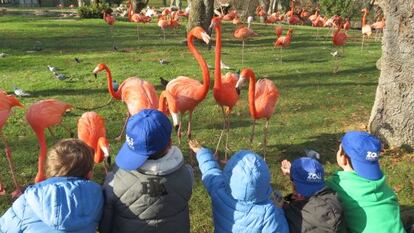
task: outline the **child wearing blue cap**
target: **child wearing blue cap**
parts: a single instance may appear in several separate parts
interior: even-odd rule
[[[192,193],[193,173],[191,167],[186,165],[180,149],[171,145],[171,136],[172,126],[168,118],[162,113],[156,110],[146,109],[130,117],[127,123],[126,132],[126,141],[118,153],[113,171],[107,175],[104,185],[105,203],[103,216],[99,227],[100,233],[146,232],[169,233],[175,232],[190,233],[189,208],[188,203]]]
[[[378,161],[381,149],[381,143],[379,139],[365,132],[357,131],[351,131],[346,133],[343,137],[337,153],[337,162],[343,171],[339,171],[334,174],[327,181],[327,185],[336,191],[342,204],[344,211],[347,230],[351,233],[359,233],[363,232],[370,233],[374,232],[393,233],[400,233],[405,232],[400,219],[400,211],[398,201],[396,195],[391,188],[387,185],[385,176],[382,172]]]
[[[250,151],[240,151],[233,155],[222,171],[210,150],[203,148],[195,141],[189,141],[190,147],[196,154],[202,176],[202,180],[211,198],[212,204],[215,233],[286,233],[290,232],[282,209],[273,204],[271,198],[272,188],[270,184],[270,176],[268,168],[264,160],[256,154]]]
[[[286,201],[283,206],[289,227],[291,233],[303,233],[307,232],[322,233],[328,233],[345,232],[343,212],[341,205],[334,191],[326,187],[324,181],[324,167],[315,159],[307,157],[302,157],[293,161],[292,164],[287,160],[282,161],[281,169],[284,175],[289,175],[292,182],[293,189],[293,193],[285,197]]]

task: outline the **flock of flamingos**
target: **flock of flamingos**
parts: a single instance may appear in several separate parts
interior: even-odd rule
[[[172,117],[173,124],[176,129],[179,143],[181,143],[182,131],[182,115],[188,112],[189,116],[186,137],[191,138],[191,124],[193,111],[206,97],[210,88],[210,75],[207,63],[195,47],[193,40],[198,39],[208,44],[211,37],[200,27],[195,27],[188,34],[187,38],[188,48],[197,61],[202,72],[202,82],[185,76],[181,76],[169,81],[159,96],[151,83],[136,77],[131,77],[123,81],[115,91],[113,84],[111,72],[107,64],[98,64],[93,72],[96,76],[99,72],[106,71],[108,90],[113,99],[120,100],[126,104],[129,115],[133,115],[146,108],[157,109]],[[214,29],[216,37],[214,81],[213,94],[216,101],[221,108],[224,120],[223,127],[216,149],[216,155],[223,135],[225,134],[225,156],[222,162],[227,162],[227,144],[230,126],[230,118],[232,109],[239,99],[241,86],[245,81],[249,81],[248,99],[250,116],[253,120],[252,131],[250,141],[254,140],[255,120],[266,119],[264,130],[264,158],[266,154],[267,132],[269,121],[275,109],[279,96],[279,92],[276,86],[271,80],[265,79],[257,80],[252,69],[244,69],[239,73],[221,73],[221,46],[222,42],[221,21],[232,21],[239,26],[234,33],[234,37],[244,40],[251,36],[256,35],[250,27],[251,18],[248,19],[249,26],[245,26],[241,23],[236,11],[232,10],[228,14],[213,18],[209,29]],[[34,182],[39,182],[45,179],[44,167],[47,151],[45,132],[53,126],[59,125],[65,112],[71,109],[73,105],[54,99],[46,99],[33,104],[26,110],[26,119],[37,136],[40,147],[38,163],[38,171]],[[291,10],[284,14],[275,13],[268,16],[260,6],[256,11],[257,15],[266,18],[266,23],[274,23],[280,21],[286,21],[290,24],[303,24],[307,19],[315,27],[321,27],[326,26],[336,28],[332,37],[333,45],[343,46],[347,38],[346,32],[341,32],[342,28],[349,31],[350,25],[348,18],[344,23],[340,16],[334,16],[330,19],[322,18],[317,10],[312,16],[309,12],[303,10],[296,14],[291,1]],[[95,150],[94,160],[96,164],[104,161],[106,172],[108,168],[109,148],[103,117],[94,112],[85,112],[78,121],[78,137]],[[14,198],[21,194],[21,187],[17,182],[13,164],[11,150],[2,131],[1,131],[11,112],[12,107],[24,107],[16,97],[0,90],[0,135],[5,147],[6,156],[16,190],[11,194]],[[179,17],[188,16],[188,11],[173,11],[166,9],[158,17],[158,24],[162,30],[179,25]],[[275,26],[277,38],[273,46],[280,47],[289,47],[293,30],[289,29],[286,36],[281,36],[284,29],[280,26]],[[363,9],[362,26],[363,38],[371,35],[371,28],[382,29],[385,25],[383,19],[373,25],[366,24],[367,9]],[[141,13],[134,13],[130,4],[128,18],[130,22],[149,22],[152,17]],[[104,21],[110,25],[115,24],[115,18],[109,13],[104,13]],[[4,186],[0,183],[0,195],[5,195]]]

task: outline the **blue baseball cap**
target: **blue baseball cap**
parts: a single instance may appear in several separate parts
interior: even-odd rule
[[[127,123],[126,130],[126,140],[124,144],[121,148],[115,160],[117,166],[125,170],[134,170],[143,165],[150,155],[152,155],[166,148],[171,138],[172,125],[167,117],[160,111],[152,109],[145,109],[140,112],[130,117]]]
[[[302,157],[293,161],[291,166],[290,173],[291,178],[295,186],[296,192],[300,194],[305,197],[309,197],[318,191],[325,187],[324,178],[324,169],[322,165],[316,160],[308,157]]]
[[[349,131],[343,136],[341,144],[344,151],[346,155],[350,158],[354,171],[360,176],[366,179],[371,180],[377,180],[382,178],[383,174],[380,168],[379,162],[378,162],[381,149],[381,143],[379,139],[372,135],[366,132],[358,131]]]

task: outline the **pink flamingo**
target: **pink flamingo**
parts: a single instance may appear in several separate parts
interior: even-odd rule
[[[259,35],[250,28],[243,25],[240,25],[234,32],[234,37],[238,39],[242,40],[242,67],[244,63],[244,54],[245,40],[251,37]]]
[[[349,31],[349,30],[351,26],[349,18],[346,18],[346,22],[343,24],[343,28],[345,31]]]
[[[370,25],[366,24],[366,17],[369,12],[367,8],[365,8],[360,11],[363,13],[363,14],[361,22],[362,30],[362,39],[361,50],[363,50],[364,43],[365,37],[365,36],[369,36],[368,37],[372,34],[372,30]]]
[[[385,26],[385,18],[382,18],[382,19],[376,22],[371,25],[371,28],[375,29],[375,38],[377,41],[378,34],[379,32],[383,32],[383,30]]]
[[[38,162],[38,171],[35,180],[36,183],[43,181],[46,178],[45,173],[44,166],[46,158],[47,148],[46,140],[44,131],[47,127],[52,134],[50,127],[57,125],[61,125],[62,117],[66,111],[72,108],[72,106],[66,103],[53,99],[47,99],[35,103],[31,105],[26,113],[26,119],[31,126],[33,130],[37,136],[40,147],[39,157]]]
[[[340,17],[339,17],[335,19],[335,23],[336,22],[338,26],[332,37],[332,41],[335,46],[340,46],[344,49],[344,46],[346,42],[348,36],[347,35],[345,32],[341,32],[342,27],[343,29],[342,21]],[[336,73],[338,71],[339,67],[339,63],[337,63],[336,66],[335,70],[334,68],[334,73]],[[342,54],[344,54],[344,50],[342,52]],[[334,56],[335,59],[338,56]]]
[[[160,103],[160,107],[166,100],[172,117],[174,126],[176,129],[179,142],[181,144],[181,131],[182,125],[180,115],[184,115],[188,110],[189,116],[187,132],[187,137],[191,139],[191,124],[193,112],[197,105],[204,100],[208,92],[210,83],[210,76],[206,61],[196,49],[193,42],[194,38],[202,40],[208,45],[210,38],[206,32],[200,27],[195,27],[187,34],[187,42],[189,51],[191,52],[199,64],[202,71],[203,83],[185,76],[180,76],[168,82],[165,91],[161,92]],[[168,95],[172,99],[165,99]]]
[[[225,152],[225,158],[223,162],[227,162],[228,142],[228,138],[230,127],[230,116],[232,109],[236,104],[239,98],[239,94],[235,87],[238,79],[238,75],[233,73],[228,73],[222,77],[221,70],[221,52],[222,42],[221,23],[221,19],[218,17],[214,17],[211,22],[210,28],[214,28],[216,33],[215,61],[215,69],[214,74],[215,78],[214,82],[213,95],[216,101],[220,106],[222,110],[224,121],[223,128],[217,144],[215,154],[217,155],[218,150],[223,133],[226,131]]]
[[[262,119],[266,119],[264,130],[264,137],[263,141],[264,151],[264,159],[266,159],[267,133],[269,125],[269,121],[275,109],[280,94],[275,84],[271,80],[265,79],[259,79],[256,83],[256,78],[254,73],[252,69],[243,69],[241,72],[240,77],[236,85],[236,88],[240,88],[243,83],[246,79],[249,79],[249,91],[248,98],[250,115],[253,120],[252,131],[250,139],[250,144],[252,144],[254,138],[255,126],[256,120]]]
[[[17,181],[16,176],[14,171],[15,169],[12,160],[12,154],[9,146],[2,130],[2,129],[11,113],[11,109],[16,106],[19,107],[24,108],[24,107],[15,96],[10,95],[6,95],[8,94],[2,90],[0,90],[0,136],[5,146],[5,152],[9,167],[12,177],[13,182],[15,186],[15,191],[12,192],[12,197],[14,198],[18,197],[21,193],[21,188]],[[5,191],[0,181],[0,196],[5,194]]]
[[[283,32],[283,27],[281,26],[276,26],[275,28],[275,32],[277,36],[278,39],[282,34]]]
[[[94,149],[95,154],[94,155],[94,161],[96,164],[100,163],[104,160],[104,165],[105,173],[107,173],[109,166],[108,160],[110,159],[109,154],[109,145],[108,141],[106,137],[106,133],[105,122],[103,118],[95,112],[84,112],[78,122],[77,126],[78,130],[78,138],[84,142],[89,146]]]
[[[136,77],[131,77],[123,81],[120,85],[117,91],[115,92],[113,87],[111,71],[106,64],[101,63],[97,65],[93,72],[95,76],[102,71],[106,71],[107,82],[108,86],[108,90],[111,95],[114,99],[121,100],[127,105],[128,112],[128,116],[125,121],[125,123],[120,134],[115,140],[120,140],[122,136],[128,119],[130,115],[133,115],[139,112],[143,109],[158,109],[158,97],[155,90],[154,86],[148,82],[140,79]]]
[[[103,18],[105,22],[109,25],[111,38],[112,40],[113,49],[116,50],[117,50],[115,46],[115,43],[113,35],[113,28],[116,20],[115,17],[110,14],[109,14],[104,11],[103,14]]]
[[[286,48],[290,46],[291,40],[291,35],[293,31],[293,29],[289,29],[286,35],[287,36],[282,36],[277,38],[277,39],[274,43],[274,47],[278,47],[280,48],[280,52],[281,56],[280,58],[282,64],[282,56],[283,48]]]
[[[137,33],[137,37],[139,41],[139,28],[138,23],[142,22],[143,23],[147,23],[151,21],[151,17],[140,14],[138,14],[134,12],[131,0],[129,0],[128,3],[128,20],[131,22],[135,22],[137,25],[137,29],[136,27]]]

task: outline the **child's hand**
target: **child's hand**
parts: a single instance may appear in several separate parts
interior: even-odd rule
[[[291,163],[287,160],[283,160],[281,163],[281,168],[283,175],[289,175],[290,173]]]
[[[193,139],[191,141],[190,139],[188,143],[190,148],[193,152],[197,153],[202,147],[198,142],[197,140]]]

